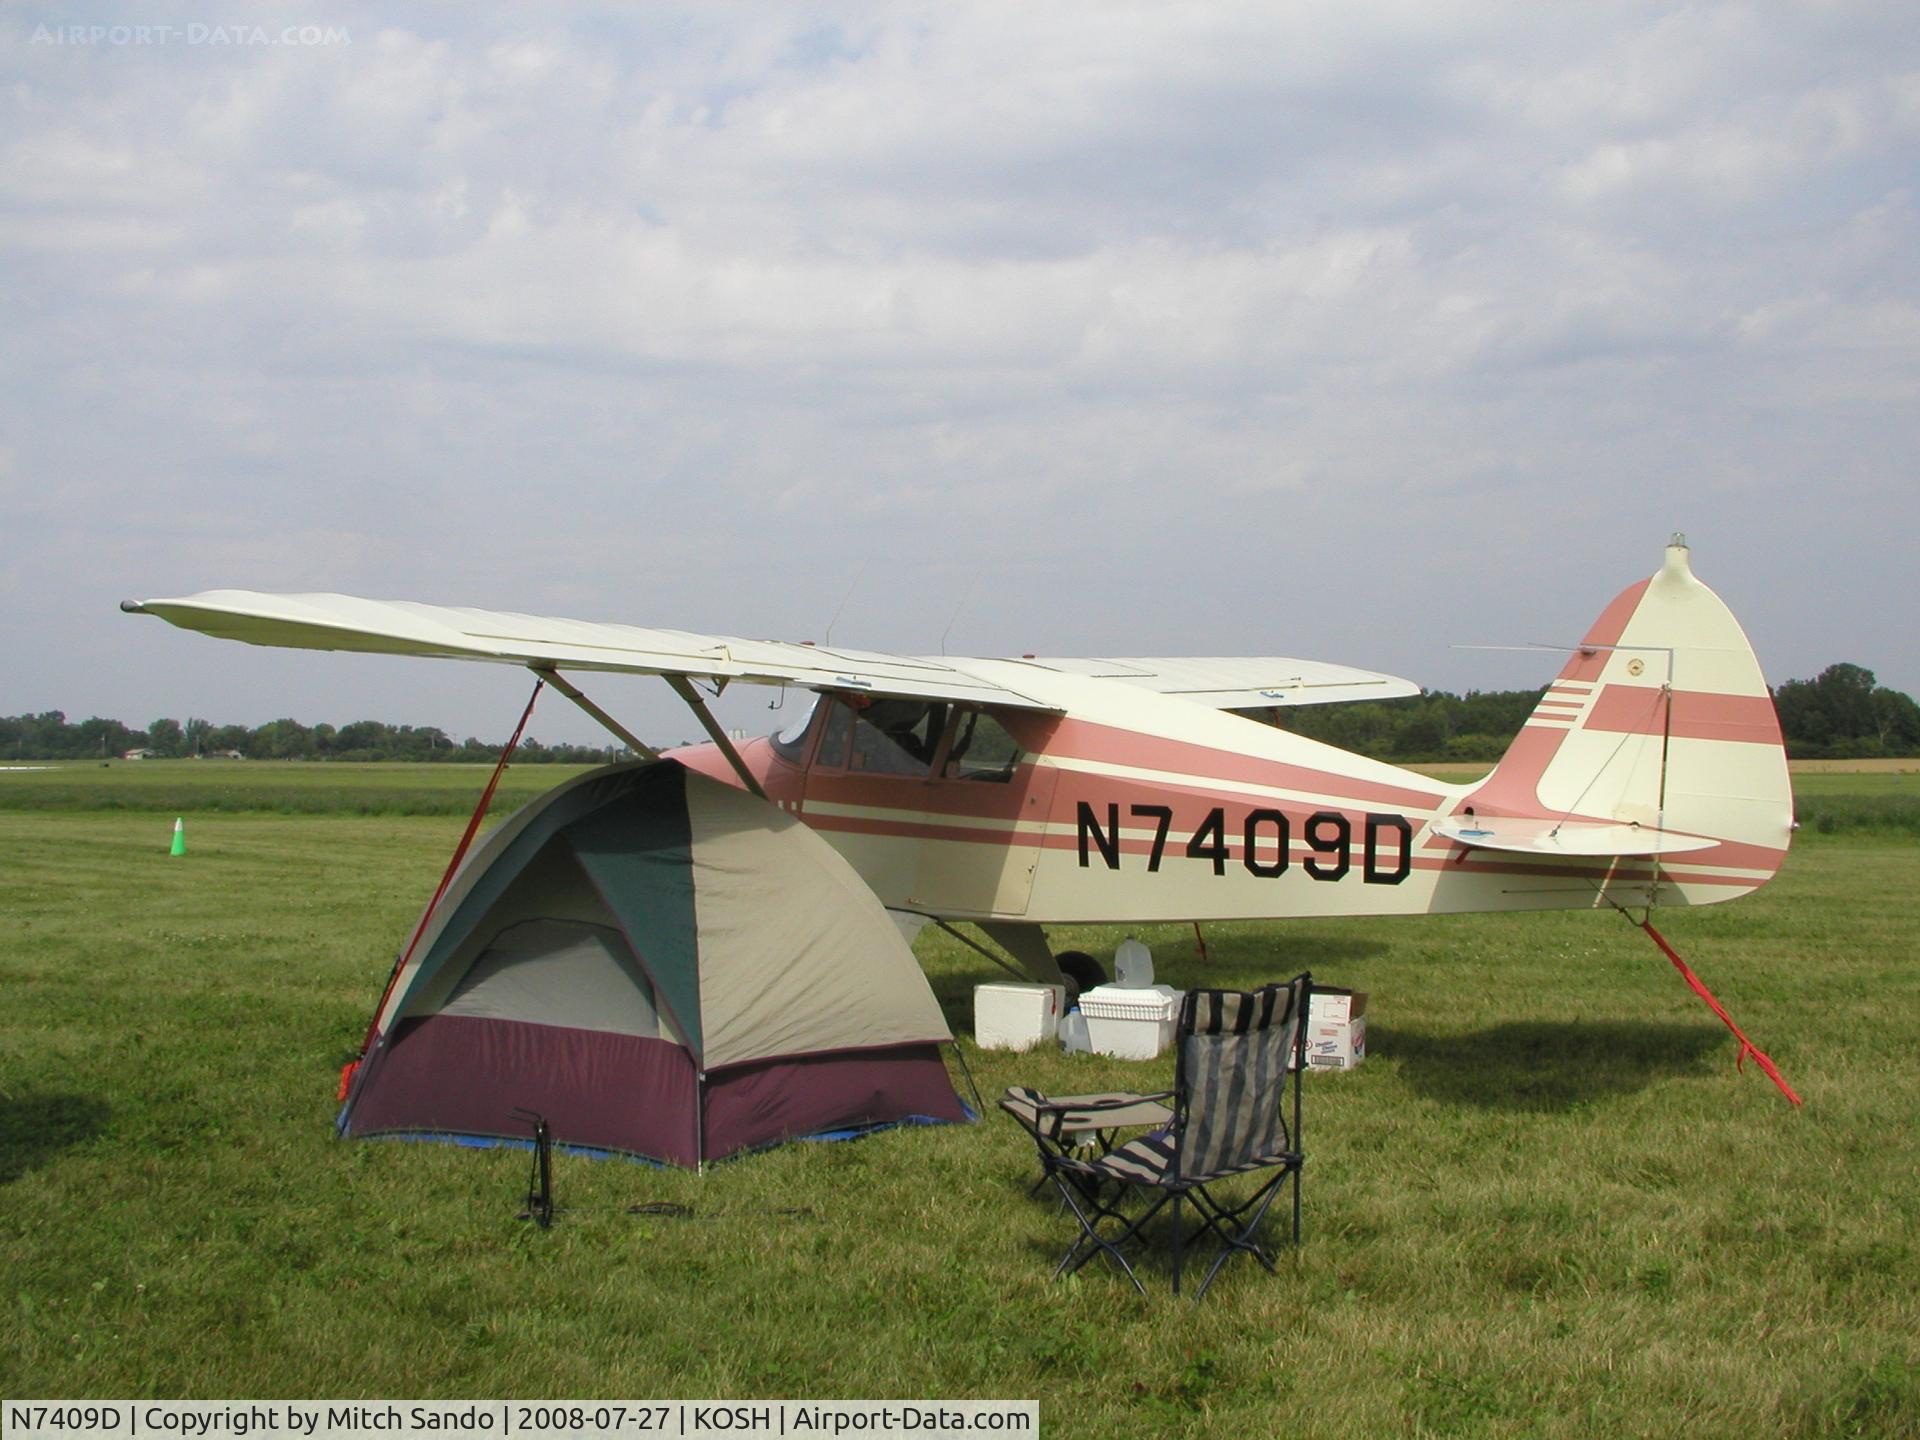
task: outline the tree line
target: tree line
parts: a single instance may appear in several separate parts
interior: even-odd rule
[[[161,718],[141,731],[107,718],[70,723],[59,710],[0,719],[0,760],[113,759],[138,748],[166,758],[236,754],[245,758],[358,761],[492,762],[501,745],[469,737],[458,743],[437,727],[395,726],[376,721],[306,726],[289,717],[254,728]],[[1502,755],[1544,691],[1427,692],[1402,699],[1288,708],[1280,716],[1285,729],[1376,758],[1401,762],[1491,763]],[[1905,693],[1880,686],[1872,670],[1840,662],[1810,680],[1789,680],[1772,691],[1790,756],[1801,759],[1920,756],[1920,706]],[[515,760],[530,763],[600,763],[624,752],[608,747],[545,745],[531,738],[522,741]]]
[[[9,760],[116,759],[131,751],[144,750],[158,758],[239,756],[248,759],[493,763],[503,745],[470,737],[458,742],[436,726],[392,725],[370,719],[336,727],[325,723],[309,726],[287,717],[258,726],[216,725],[202,718],[154,720],[144,731],[101,717],[70,724],[60,710],[40,714],[0,717],[0,758]],[[623,747],[546,744],[528,736],[515,751],[515,763],[593,764],[628,754]]]
[[[1376,758],[1405,762],[1491,762],[1499,759],[1542,695],[1543,690],[1470,692],[1460,696],[1434,691],[1398,700],[1352,702],[1286,710],[1281,723],[1292,731]],[[1878,685],[1874,672],[1855,664],[1839,662],[1809,680],[1788,680],[1771,691],[1789,756],[1796,759],[1906,757],[1920,755],[1920,706],[1905,693]]]

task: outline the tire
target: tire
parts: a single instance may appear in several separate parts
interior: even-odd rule
[[[1055,955],[1055,962],[1068,982],[1068,1004],[1072,1004],[1083,991],[1108,983],[1108,977],[1098,961],[1085,951],[1069,950]]]

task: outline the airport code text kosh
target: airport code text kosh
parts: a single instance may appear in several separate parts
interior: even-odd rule
[[[1037,1401],[925,1401],[771,1402],[376,1402],[228,1401],[220,1402],[9,1402],[0,1413],[0,1440],[26,1440],[154,1436],[161,1440],[243,1440],[247,1436],[280,1435],[315,1440],[378,1434],[459,1434],[496,1436],[564,1436],[579,1440],[591,1437],[716,1435],[819,1436],[984,1433],[1030,1436],[1039,1434]]]

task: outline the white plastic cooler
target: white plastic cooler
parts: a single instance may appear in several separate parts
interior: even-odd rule
[[[1083,992],[1078,1006],[1088,1022],[1090,1042],[1095,1053],[1130,1059],[1150,1059],[1159,1056],[1170,1044],[1181,995],[1165,987],[1131,988],[1109,984]]]
[[[1024,1050],[1055,1036],[1062,1016],[1064,993],[1062,985],[995,983],[976,986],[974,1008],[976,1042],[984,1049]]]

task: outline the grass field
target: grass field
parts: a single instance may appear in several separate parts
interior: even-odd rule
[[[492,769],[491,765],[164,760],[132,762],[57,762],[14,769],[0,765],[0,810],[133,810],[150,812],[423,815],[469,815]],[[582,771],[582,766],[525,765],[508,767],[496,796],[502,812]]]
[[[187,766],[0,774],[0,1090],[0,1391],[19,1396],[1033,1397],[1049,1432],[1112,1435],[1920,1435],[1920,1059],[1916,1049],[1919,844],[1902,821],[1913,776],[1823,773],[1798,786],[1835,824],[1805,827],[1779,880],[1745,902],[1665,917],[1664,930],[1807,1100],[1796,1112],[1754,1071],[1735,1072],[1733,1041],[1646,941],[1618,919],[1590,914],[1210,927],[1204,972],[1187,931],[1147,932],[1163,979],[1252,983],[1301,969],[1372,992],[1371,1059],[1358,1072],[1309,1079],[1305,1247],[1274,1276],[1232,1267],[1198,1308],[1093,1268],[1067,1283],[1047,1278],[1069,1235],[1050,1204],[1027,1196],[1032,1154],[1005,1117],[842,1144],[789,1146],[694,1174],[562,1157],[556,1167],[563,1214],[550,1233],[516,1221],[527,1158],[515,1152],[333,1138],[334,1089],[394,952],[438,875],[484,773],[430,767]],[[1017,1080],[1060,1090],[1164,1084],[1165,1064],[981,1052],[961,1044],[983,1094]],[[956,1033],[969,1034],[971,987],[997,974],[938,938],[920,953]],[[527,766],[509,777],[522,796],[568,772]],[[628,1213],[657,1199],[692,1207],[682,1220]],[[173,814],[187,815],[188,856],[166,855]],[[1063,935],[1108,952],[1118,933]]]

